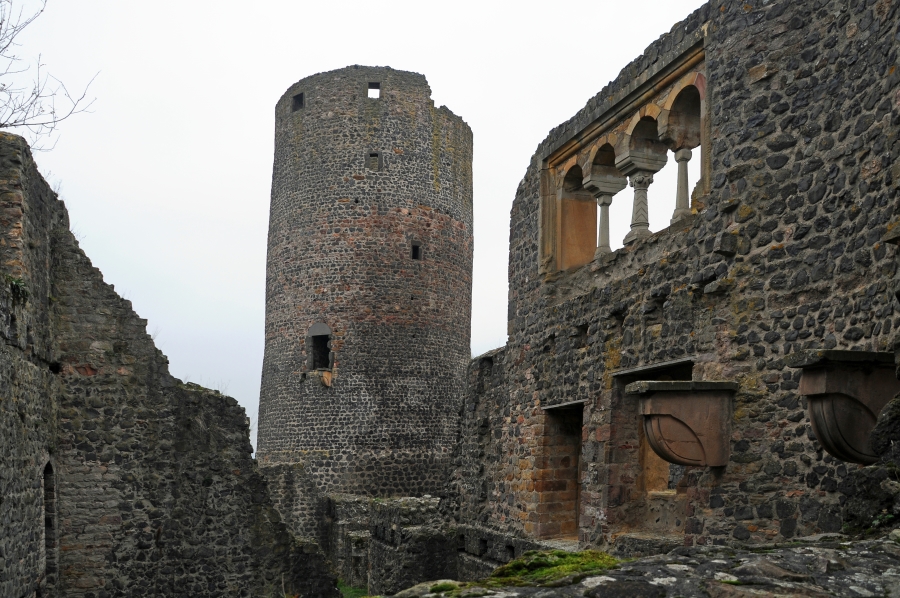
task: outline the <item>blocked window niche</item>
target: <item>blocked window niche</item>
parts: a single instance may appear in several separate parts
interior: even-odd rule
[[[423,260],[423,250],[422,243],[418,241],[413,241],[411,244],[411,259],[416,260]]]
[[[379,99],[381,90],[380,86],[380,82],[368,82],[368,97],[372,99]]]
[[[579,525],[580,483],[580,461],[582,446],[583,412],[584,402],[579,401],[553,407],[545,407],[545,436],[541,465],[535,473],[535,488],[538,493],[537,520],[535,528],[536,536],[541,539],[554,538],[576,539]]]
[[[677,483],[684,471],[683,467],[672,465],[661,458],[654,452],[648,441],[639,417],[635,418],[630,410],[622,410],[627,412],[629,421],[621,423],[618,428],[622,430],[634,427],[633,436],[637,436],[639,451],[637,456],[640,469],[638,473],[638,486],[646,495],[663,497],[675,494]],[[635,368],[615,373],[614,378],[618,392],[623,393],[626,385],[634,382],[650,380],[655,381],[691,381],[693,371],[693,360],[686,359]],[[644,310],[650,315],[663,310],[661,305],[665,297],[652,299],[653,310]]]
[[[380,171],[382,167],[382,157],[380,152],[375,151],[371,151],[366,154],[366,169],[373,171]]]
[[[324,323],[316,323],[310,328],[307,338],[308,365],[310,370],[327,370],[332,368],[332,354],[330,348],[330,344],[332,333],[331,329]]]
[[[304,93],[300,93],[293,96],[292,103],[292,112],[295,112],[303,108],[304,108]]]

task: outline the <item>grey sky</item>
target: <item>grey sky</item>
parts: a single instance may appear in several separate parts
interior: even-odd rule
[[[564,3],[465,1],[446,3],[410,2],[243,2],[200,0],[129,2],[118,0],[51,0],[46,13],[22,36],[21,56],[34,60],[39,52],[46,69],[74,90],[100,72],[89,93],[97,99],[91,112],[66,121],[54,150],[35,155],[44,175],[59,186],[81,245],[105,278],[146,319],[175,376],[221,390],[240,400],[255,423],[263,345],[265,259],[275,102],[290,84],[311,74],[353,64],[380,65],[423,73],[428,78],[436,105],[445,105],[466,120],[474,132],[475,259],[472,350],[474,355],[506,343],[508,218],[512,199],[534,149],[551,128],[569,118],[651,42],[703,3],[699,0],[572,1]],[[650,189],[651,231],[666,227],[674,207],[675,163],[671,161]],[[630,192],[625,190],[612,202],[612,244],[620,247],[630,218]]]

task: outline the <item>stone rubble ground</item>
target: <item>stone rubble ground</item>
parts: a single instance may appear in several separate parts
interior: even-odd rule
[[[738,549],[720,546],[679,548],[666,554],[623,563],[620,567],[600,575],[580,576],[554,582],[559,587],[508,587],[496,589],[468,588],[459,593],[460,597],[490,596],[494,598],[532,597],[643,598],[685,597],[720,598],[803,596],[877,597],[900,598],[900,530],[894,530],[889,536],[874,540],[847,542],[836,541],[835,536],[825,537],[818,541],[768,547]],[[442,595],[429,592],[441,580],[420,584],[396,594],[396,598],[422,598]]]

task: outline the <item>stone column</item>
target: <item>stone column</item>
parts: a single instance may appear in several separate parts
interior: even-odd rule
[[[691,214],[689,206],[688,177],[688,163],[692,156],[692,153],[690,149],[683,148],[676,151],[674,155],[676,161],[678,165],[678,171],[676,205],[671,221],[672,224]]]
[[[594,256],[596,258],[612,252],[609,240],[609,207],[615,194],[627,187],[627,178],[614,168],[594,165],[591,173],[583,180],[583,185],[597,200],[599,209],[598,230],[598,245]]]
[[[612,195],[604,194],[597,197],[598,206],[600,211],[598,223],[598,245],[595,254],[595,259],[605,254],[611,253],[610,239],[609,234],[609,207],[612,201]]]
[[[653,174],[648,172],[638,171],[630,176],[630,184],[634,189],[634,199],[631,225],[631,229],[624,239],[623,243],[627,245],[636,240],[650,236],[652,234],[649,229],[648,205],[647,192],[650,185],[653,181]]]

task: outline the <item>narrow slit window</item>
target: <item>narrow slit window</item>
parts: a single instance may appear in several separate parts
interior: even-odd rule
[[[416,260],[423,260],[423,250],[421,242],[413,241],[411,247],[411,259]]]
[[[45,467],[43,474],[44,522],[45,573],[45,578],[48,589],[55,586],[58,567],[57,516],[56,485],[52,464],[48,463]]]
[[[379,152],[369,152],[366,157],[366,169],[374,171],[381,171],[381,156]]]
[[[296,112],[304,107],[304,93],[300,93],[293,96],[292,107],[292,112]]]
[[[374,99],[379,99],[381,90],[380,86],[380,82],[368,82],[368,97]]]

